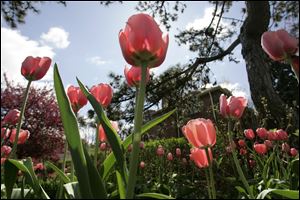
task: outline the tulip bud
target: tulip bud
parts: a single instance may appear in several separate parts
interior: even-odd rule
[[[241,139],[238,141],[239,147],[246,147],[246,144],[244,140]]]
[[[167,159],[170,161],[174,160],[173,159],[173,157],[172,153],[169,152],[167,155]]]
[[[180,148],[176,148],[176,156],[179,157],[181,156],[181,149]]]
[[[267,138],[268,136],[268,131],[264,128],[258,128],[257,127],[256,132],[259,138],[263,139],[263,140]]]
[[[244,129],[244,134],[247,139],[252,140],[255,138],[255,135],[252,129],[246,129],[245,131]]]
[[[103,143],[101,143],[100,148],[101,151],[105,151],[107,146],[105,142]]]
[[[264,144],[255,144],[254,147],[255,151],[259,154],[262,155],[267,153],[267,146]]]
[[[285,143],[283,143],[282,146],[282,151],[288,153],[290,152],[290,148],[289,144]]]
[[[51,59],[48,57],[42,57],[44,58],[37,57],[35,58],[31,56],[29,56],[23,61],[22,65],[21,70],[22,75],[28,80],[33,81],[42,79],[45,75],[50,67],[51,63]]]
[[[140,163],[140,168],[143,169],[145,168],[145,164],[142,160]]]
[[[20,111],[18,109],[15,109],[11,110],[7,113],[3,119],[3,123],[6,124],[11,125],[15,125],[17,124],[20,117]]]
[[[298,153],[297,149],[293,148],[291,148],[290,151],[291,156],[294,157],[298,155]]]

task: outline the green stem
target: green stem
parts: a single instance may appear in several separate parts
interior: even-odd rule
[[[62,172],[65,173],[66,159],[67,152],[68,148],[68,144],[66,139],[65,141],[64,148],[64,154],[62,166]],[[63,195],[63,181],[61,181],[59,189],[58,198],[58,199],[62,199]]]
[[[209,199],[212,199],[211,190],[211,185],[209,179],[208,171],[206,167],[205,170],[205,174],[208,187],[208,191]]]
[[[139,93],[137,102],[135,110],[134,125],[134,133],[133,144],[133,148],[130,159],[129,178],[128,180],[126,198],[133,199],[134,195],[134,191],[136,182],[136,176],[138,164],[139,154],[140,149],[139,146],[141,139],[141,129],[143,121],[143,115],[144,99],[145,95],[146,83],[147,65],[142,65],[142,78],[140,82],[139,89]]]
[[[71,176],[70,177],[71,181],[74,181],[74,165],[72,159],[71,162]]]
[[[23,98],[23,103],[21,109],[20,116],[17,126],[17,130],[16,134],[15,139],[12,150],[8,157],[9,159],[9,156],[12,156],[12,158],[15,158],[16,156],[17,145],[19,134],[21,127],[23,119],[24,114],[27,101],[30,87],[32,81],[30,80],[29,79],[25,92],[25,94]]]
[[[213,197],[211,198],[216,199],[216,193],[214,180],[212,166],[212,161],[210,159],[208,148],[205,148],[206,155],[208,160],[209,166],[209,167],[210,183],[212,191],[211,190],[212,196]]]
[[[98,121],[98,117],[97,120],[97,124],[95,136],[95,145],[94,149],[95,147],[94,152],[94,165],[97,169],[97,161],[99,146],[99,135],[98,137],[99,133],[99,129],[98,126],[100,125]]]
[[[246,179],[242,170],[239,162],[237,158],[235,149],[232,149],[232,153],[234,162],[240,178],[243,184],[247,191],[250,196],[251,199],[254,199],[254,196]],[[231,121],[229,118],[228,125],[228,134],[229,142],[230,144],[232,140],[231,131]]]

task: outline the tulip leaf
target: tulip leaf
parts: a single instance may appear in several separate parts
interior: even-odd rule
[[[64,127],[64,131],[68,145],[70,150],[76,173],[78,180],[80,191],[82,198],[86,198],[88,199],[93,197],[90,187],[90,182],[87,169],[87,163],[84,154],[80,136],[79,131],[77,120],[75,115],[72,109],[68,98],[65,91],[58,69],[57,65],[55,63],[54,68],[54,83],[55,91],[62,121]]]
[[[258,194],[257,199],[264,199],[269,193],[273,193],[278,195],[282,195],[280,196],[291,199],[299,199],[299,190],[295,190],[281,189],[267,189],[265,190],[264,190]]]
[[[17,177],[18,169],[15,165],[8,161],[4,163],[4,180],[6,192],[7,198],[10,199],[12,194],[14,184],[15,184]]]
[[[79,191],[79,186],[78,182],[69,182],[71,183],[64,184],[64,189],[65,187],[66,192],[70,199],[80,199],[82,198]]]
[[[172,197],[164,194],[156,193],[144,193],[136,195],[138,197],[143,198],[147,198],[162,199],[176,199]]]
[[[14,188],[12,192],[11,199],[32,199],[34,198],[34,194],[32,190],[30,189],[24,189],[23,191],[23,195],[22,193],[22,189],[20,188]]]
[[[77,77],[77,79],[78,83],[82,91],[89,101],[94,109],[102,126],[104,129],[108,141],[111,146],[114,155],[116,159],[117,165],[117,169],[120,173],[126,185],[127,181],[127,169],[124,154],[124,149],[121,143],[121,139],[111,124],[110,121],[105,114],[102,107],[98,102],[96,99],[87,89],[81,82]]]
[[[125,199],[126,197],[126,191],[124,183],[122,178],[121,177],[121,176],[118,170],[115,171],[116,174],[118,186],[119,196],[120,194],[120,199]]]
[[[59,177],[63,182],[65,184],[71,182],[70,178],[64,174],[64,172],[57,167],[55,165],[48,161],[44,162],[46,163],[47,167],[49,167],[57,173]]]
[[[142,126],[141,135],[141,136],[144,134],[153,127],[158,124],[162,122],[170,116],[177,110],[175,109],[173,109],[173,110],[158,117]],[[116,161],[113,153],[110,153],[105,160],[103,164],[101,170],[102,176],[105,180],[107,178],[109,173]],[[132,142],[132,134],[126,137],[126,138],[122,143],[125,150],[127,150],[129,146]]]
[[[87,162],[88,171],[90,180],[91,190],[95,199],[106,199],[107,197],[107,195],[105,187],[105,183],[104,183],[102,178],[99,174],[98,171],[94,165],[84,145],[83,144],[83,148]]]

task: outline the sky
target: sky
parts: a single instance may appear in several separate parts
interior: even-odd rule
[[[134,9],[138,2],[125,2],[122,4],[116,3],[106,7],[99,4],[99,2],[68,2],[66,7],[60,4],[53,2],[46,2],[36,7],[40,9],[40,14],[29,13],[25,18],[26,23],[19,25],[17,29],[11,30],[1,17],[1,79],[5,71],[10,79],[25,85],[26,83],[20,72],[21,64],[27,56],[46,56],[51,57],[53,61],[52,66],[45,77],[40,81],[35,82],[36,85],[42,85],[46,83],[53,83],[53,64],[57,63],[65,88],[69,85],[77,85],[76,76],[86,85],[91,86],[101,83],[109,83],[108,73],[111,72],[118,74],[123,74],[124,68],[127,64],[122,55],[119,43],[118,36],[119,31],[124,28],[127,20],[131,15],[139,13]],[[188,5],[184,13],[179,15],[179,19],[175,22],[171,22],[171,28],[169,32],[169,45],[167,55],[163,64],[159,67],[151,70],[155,75],[162,73],[169,67],[178,63],[184,64],[188,63],[189,59],[195,58],[196,54],[189,51],[187,46],[179,46],[175,41],[174,35],[178,34],[179,30],[183,30],[189,28],[199,29],[208,25],[212,15],[213,5],[206,2],[184,2]],[[240,44],[234,51],[234,55],[241,62],[236,64],[225,59],[221,62],[214,62],[209,64],[212,71],[212,80],[216,79],[219,83],[233,91],[235,95],[248,97],[251,103],[248,81],[245,64],[242,58]],[[231,12],[224,16],[235,17],[241,18],[241,14],[242,2],[234,2]],[[89,107],[81,110],[80,113],[84,115]],[[229,22],[222,19],[224,25]],[[161,26],[162,30],[166,29]]]

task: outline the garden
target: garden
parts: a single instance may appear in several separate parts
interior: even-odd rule
[[[171,2],[142,1],[138,3],[140,11],[121,20],[124,25],[116,35],[120,57],[125,66],[123,75],[110,74],[111,83],[100,82],[91,86],[81,79],[81,74],[73,77],[77,84],[67,85],[63,75],[64,66],[57,60],[48,55],[39,56],[27,55],[18,66],[18,70],[26,84],[15,84],[6,73],[1,80],[1,198],[6,199],[188,199],[261,199],[270,198],[299,199],[299,14],[299,3],[295,1],[275,2],[245,2],[246,16],[236,40],[226,48],[219,42],[230,36],[223,33],[220,21],[224,13],[228,12],[233,2],[209,2],[215,6],[212,22],[201,30],[190,29],[175,36],[183,43],[191,43],[190,50],[200,52],[192,64],[184,66],[175,66],[158,75],[150,72],[161,67],[168,56],[173,38],[167,32],[170,21],[175,21],[173,13],[165,7]],[[201,87],[210,83],[207,63],[229,57],[230,61],[235,62],[232,52],[239,43],[242,47],[242,53],[250,87],[251,98],[240,96],[216,83],[208,87]],[[2,15],[12,28],[21,22],[11,17],[10,12],[28,12],[28,8],[34,8],[34,3],[23,1],[19,3],[1,2]],[[34,83],[38,83],[49,74],[54,78],[50,86],[37,87]],[[175,11],[183,13],[186,2],[172,2]],[[270,30],[269,23],[270,19],[279,24]],[[279,26],[286,20],[292,24],[289,28]],[[153,13],[157,13],[165,23],[159,23]],[[86,118],[80,115],[90,105]],[[100,2],[108,7],[116,2]],[[271,18],[271,14],[277,14],[277,18]],[[68,6],[69,1],[60,3]],[[295,24],[291,18],[297,18]],[[147,12],[153,10],[152,15]]]

